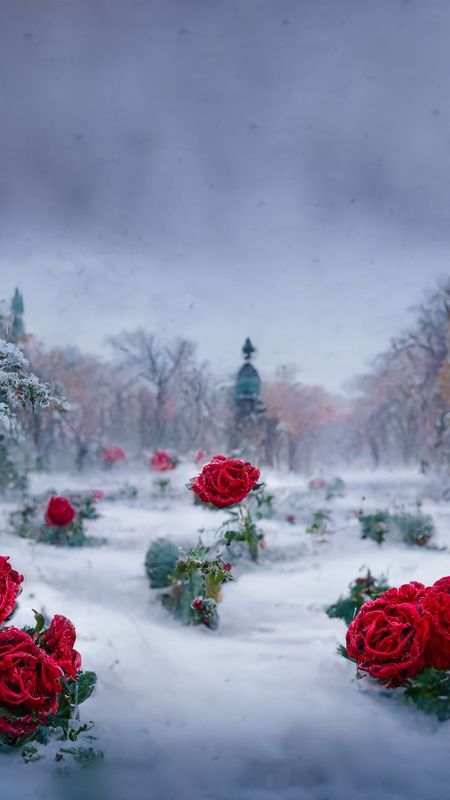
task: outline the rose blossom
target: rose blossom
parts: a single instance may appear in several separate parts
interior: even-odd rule
[[[58,496],[50,497],[46,510],[45,519],[46,524],[50,526],[65,526],[70,524],[76,518],[76,511],[69,499]]]
[[[450,576],[446,576],[436,581],[429,590],[433,590],[441,592],[445,592],[450,594]]]
[[[172,459],[170,455],[167,451],[163,450],[157,450],[153,455],[150,461],[151,466],[157,471],[164,471],[173,470],[175,466]]]
[[[29,634],[14,627],[7,627],[0,630],[0,705],[6,710],[10,709],[13,713],[19,706],[26,711],[21,718],[0,718],[0,730],[13,736],[18,736],[33,730],[36,725],[44,721],[49,713],[55,713],[58,706],[58,698],[61,691],[61,668],[44,652],[37,646]]]
[[[39,644],[43,649],[54,661],[63,670],[65,675],[76,680],[78,671],[81,667],[81,655],[73,648],[76,640],[76,631],[74,625],[66,617],[57,614],[53,618],[49,627],[41,636]]]
[[[111,444],[104,448],[101,454],[101,457],[104,462],[110,465],[114,464],[115,462],[125,460],[126,456],[124,451],[121,447]]]
[[[390,588],[377,599],[382,599],[391,603],[415,602],[424,597],[428,590],[421,582],[413,581],[407,584],[404,584],[397,588]]]
[[[259,478],[260,473],[258,469],[248,462],[233,458],[228,458],[223,455],[216,455],[202,470],[200,475],[191,479],[190,487],[193,491],[203,502],[212,504],[219,508],[226,507],[241,502],[255,486]]]
[[[21,585],[24,577],[11,567],[9,561],[9,557],[0,556],[0,623],[5,621],[12,613],[14,609],[16,600],[21,591]]]
[[[450,669],[450,595],[445,591],[441,591],[437,588],[431,587],[427,592],[422,602],[423,610],[429,616],[431,627],[430,636],[427,649],[425,654],[428,665],[433,667],[438,670],[446,670]],[[438,582],[442,587],[442,581]]]
[[[408,601],[407,596],[411,590],[406,585],[395,591],[401,596],[396,601],[392,594],[386,599],[387,592],[379,598],[364,604],[347,630],[346,646],[349,656],[357,662],[358,668],[390,687],[399,685],[422,670],[426,664],[425,652],[430,638],[430,618],[421,608],[421,603]],[[413,594],[418,589],[412,588]]]

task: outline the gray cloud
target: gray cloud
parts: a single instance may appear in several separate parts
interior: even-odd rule
[[[405,308],[420,298],[424,286],[446,271],[449,240],[450,168],[449,48],[450,7],[447,3],[391,0],[161,0],[22,0],[19,5],[0,0],[0,87],[3,111],[0,133],[0,259],[5,294],[18,281],[26,293],[30,324],[49,342],[56,334],[98,349],[105,335],[125,325],[148,324],[164,333],[184,332],[199,339],[201,352],[230,368],[244,335],[254,333],[268,368],[282,359],[301,363],[302,377],[336,386],[383,346],[407,319]]]

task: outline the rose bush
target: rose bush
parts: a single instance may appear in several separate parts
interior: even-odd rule
[[[202,470],[199,476],[192,478],[189,486],[202,502],[210,503],[218,508],[222,508],[239,503],[246,498],[249,493],[257,484],[260,473],[258,469],[248,462],[233,458],[228,458],[223,455],[216,455]]]
[[[12,626],[0,627],[0,743],[20,747],[33,739],[40,742],[49,741],[51,736],[73,742],[89,730],[91,726],[74,724],[78,706],[90,696],[96,683],[96,673],[81,671],[81,655],[75,650],[76,632],[71,621],[61,615],[55,615],[48,628],[43,614],[34,611],[35,627],[22,629]],[[0,555],[0,608],[5,612],[14,609],[15,598],[20,590],[23,577],[10,566],[8,558]],[[90,746],[81,749],[82,753],[88,753],[89,757],[102,757]],[[48,729],[44,735],[42,728]],[[25,749],[22,754],[27,757]],[[72,754],[77,755],[75,748]]]
[[[423,711],[435,714],[439,720],[450,719],[450,577],[446,576],[437,581],[430,587],[414,582],[387,590],[377,598],[362,605],[348,628],[344,654],[356,662],[358,669],[389,687],[404,686],[404,695]]]

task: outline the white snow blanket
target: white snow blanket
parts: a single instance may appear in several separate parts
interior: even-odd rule
[[[99,746],[105,753],[104,761],[86,769],[48,757],[26,765],[19,756],[0,756],[2,799],[9,800],[90,800],[258,800],[442,800],[450,796],[450,727],[371,689],[368,680],[356,681],[354,666],[337,655],[336,648],[345,638],[345,623],[327,617],[323,608],[337,599],[364,564],[376,575],[386,573],[392,586],[415,579],[428,584],[450,572],[450,553],[360,540],[359,524],[351,510],[392,507],[394,501],[412,509],[417,496],[424,498],[423,510],[433,516],[438,531],[436,543],[450,546],[450,506],[429,489],[430,479],[410,473],[342,475],[347,483],[347,496],[330,501],[335,532],[323,543],[305,533],[308,506],[293,526],[282,516],[262,522],[268,544],[257,566],[242,559],[234,570],[236,581],[224,587],[219,631],[182,626],[160,606],[157,592],[149,588],[142,563],[150,541],[164,535],[182,543],[195,543],[201,529],[206,539],[225,516],[193,505],[193,496],[183,486],[197,470],[193,464],[183,464],[171,475],[172,493],[166,500],[152,497],[152,474],[144,469],[136,474],[120,468],[90,476],[42,475],[33,477],[32,490],[113,489],[128,480],[141,488],[138,500],[100,502],[101,518],[87,523],[88,533],[106,537],[109,543],[99,548],[63,549],[21,540],[6,531],[6,518],[13,505],[2,504],[0,550],[26,578],[14,625],[30,623],[31,607],[68,615],[79,631],[78,645],[86,669],[94,669],[99,677],[96,693],[82,708],[83,720],[95,719]],[[306,492],[305,480],[298,475],[263,474],[281,509],[289,505],[288,492]],[[311,508],[323,505],[309,493]]]

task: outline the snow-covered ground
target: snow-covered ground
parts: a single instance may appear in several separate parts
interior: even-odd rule
[[[305,533],[311,510],[298,512],[295,526],[280,518],[262,521],[268,545],[258,566],[242,560],[235,568],[236,581],[225,586],[220,610],[221,626],[217,632],[182,626],[161,608],[156,591],[150,591],[142,563],[150,540],[164,535],[182,543],[195,543],[200,529],[214,530],[224,516],[196,506],[184,485],[197,468],[184,463],[171,476],[173,496],[164,501],[151,498],[151,474],[114,471],[79,478],[66,475],[34,476],[31,491],[117,487],[127,481],[142,488],[138,500],[101,502],[101,518],[88,523],[88,533],[106,537],[109,543],[101,548],[61,549],[17,539],[1,524],[0,549],[26,577],[15,625],[29,622],[32,606],[67,615],[76,625],[85,668],[98,671],[98,690],[82,709],[84,719],[94,719],[104,760],[86,771],[75,765],[63,770],[50,758],[26,765],[18,757],[1,756],[2,795],[9,800],[51,800],[55,798],[111,800],[332,800],[440,800],[450,795],[450,727],[368,689],[365,681],[355,682],[353,666],[335,653],[346,632],[344,622],[327,618],[323,608],[344,592],[363,564],[375,574],[386,573],[392,585],[415,579],[429,583],[450,572],[450,552],[360,540],[358,521],[349,513],[356,508],[383,508],[394,503],[411,507],[418,496],[424,497],[423,510],[434,515],[438,544],[450,546],[450,505],[438,500],[430,479],[411,473],[343,474],[348,486],[345,497],[331,501],[335,534],[321,544]],[[269,473],[263,476],[277,497],[278,508],[290,510],[289,492],[305,493],[305,482],[299,476]],[[2,505],[4,519],[12,506]]]

